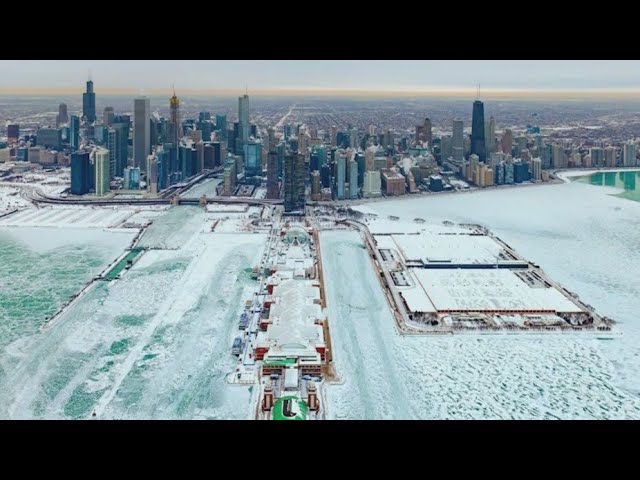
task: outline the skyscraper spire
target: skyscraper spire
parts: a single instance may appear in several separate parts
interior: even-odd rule
[[[477,88],[477,100],[480,100],[480,83],[478,83]]]

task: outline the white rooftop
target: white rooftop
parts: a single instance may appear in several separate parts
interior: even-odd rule
[[[275,287],[272,296],[276,302],[271,305],[269,316],[272,322],[268,329],[269,342],[283,350],[299,351],[309,349],[315,350],[315,345],[324,344],[323,331],[320,325],[315,324],[315,320],[323,318],[321,306],[313,301],[320,299],[320,290],[314,286],[312,281],[288,279],[283,281]]]
[[[397,248],[406,260],[421,260],[425,263],[445,261],[455,263],[495,263],[499,254],[503,250],[502,246],[490,237],[486,236],[459,234],[448,235],[428,234],[424,233],[420,235],[392,235],[393,240],[397,246]]]
[[[410,311],[415,312],[427,313],[436,312],[437,310],[429,299],[423,288],[419,285],[415,287],[398,289],[400,294],[404,299]]]
[[[506,269],[476,269],[472,270],[458,269],[445,269],[441,270],[415,268],[411,270],[435,307],[440,311],[445,310],[473,310],[477,311],[486,310],[543,310],[559,312],[579,312],[583,310],[568,299],[558,290],[554,288],[539,288],[531,287],[519,278],[514,271]]]

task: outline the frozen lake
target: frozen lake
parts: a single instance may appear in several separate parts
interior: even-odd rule
[[[250,278],[251,269],[260,257],[266,240],[265,235],[203,232],[204,212],[196,207],[179,207],[156,219],[142,239],[142,243],[152,248],[119,280],[112,282],[99,282],[52,326],[34,335],[3,336],[4,347],[0,352],[0,418],[89,418],[95,409],[100,418],[252,418],[253,392],[248,386],[229,386],[223,378],[236,366],[236,359],[230,355],[231,344],[238,331],[238,317],[246,299],[252,295],[255,281]],[[62,269],[69,268],[75,257],[60,259]],[[10,276],[27,285],[29,280],[15,274]],[[86,276],[92,269],[77,264]],[[46,275],[53,275],[43,266]]]
[[[358,208],[385,218],[390,214],[410,222],[417,217],[428,220],[483,223],[528,259],[539,263],[544,270],[603,314],[617,320],[623,337],[607,341],[577,336],[500,336],[404,337],[397,334],[385,299],[357,232],[323,232],[321,237],[335,365],[345,384],[329,387],[330,418],[640,418],[640,328],[637,272],[640,268],[640,203],[608,195],[607,189],[577,182],[567,184],[388,201]]]

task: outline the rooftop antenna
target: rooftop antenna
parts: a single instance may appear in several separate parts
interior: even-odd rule
[[[245,95],[249,96],[248,95],[248,84],[246,84],[245,89]]]
[[[478,83],[477,88],[477,100],[480,100],[480,83]]]
[[[88,74],[88,80],[91,81],[92,81],[92,71],[89,67]]]
[[[173,94],[174,98],[176,96],[175,93],[175,83],[172,83]]]

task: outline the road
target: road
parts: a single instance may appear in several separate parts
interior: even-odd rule
[[[279,121],[276,125],[275,128],[279,128],[283,125],[285,120],[288,118],[295,108],[297,104],[294,104],[290,109]]]

